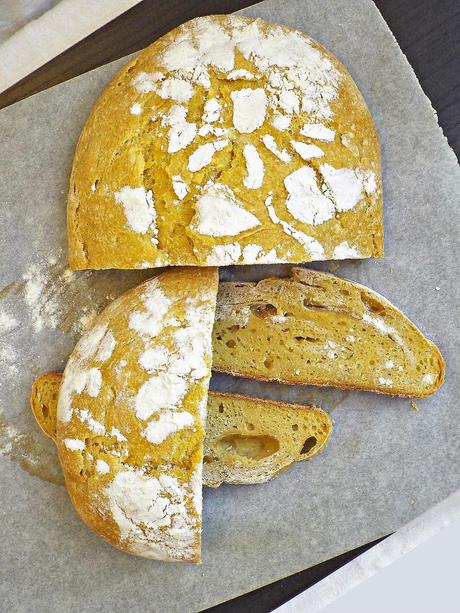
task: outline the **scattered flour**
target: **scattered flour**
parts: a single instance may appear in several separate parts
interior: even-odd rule
[[[18,327],[19,323],[14,317],[5,312],[0,312],[0,334],[6,333]]]

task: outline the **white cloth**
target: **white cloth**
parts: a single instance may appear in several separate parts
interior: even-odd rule
[[[0,43],[2,43],[10,37],[15,32],[32,20],[37,18],[58,3],[60,0],[0,0]]]
[[[15,32],[0,44],[0,92],[8,88],[41,66],[139,2],[139,0],[62,0],[0,0],[0,28],[3,32],[2,38],[7,34]],[[21,28],[21,23],[33,18]]]
[[[445,527],[460,519],[460,489],[443,501],[427,511],[386,539],[363,554],[288,602],[276,609],[276,613],[314,613],[322,609],[350,590],[429,539]]]

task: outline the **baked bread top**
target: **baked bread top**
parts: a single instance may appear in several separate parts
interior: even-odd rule
[[[383,256],[383,230],[379,141],[369,111],[349,73],[332,54],[300,31],[240,16],[212,16],[191,20],[157,40],[118,73],[96,103],[84,127],[75,154],[68,201],[69,260],[71,268],[137,268],[170,265],[217,265],[286,262]]]
[[[241,376],[265,380],[277,380],[285,383],[318,385],[371,391],[392,395],[423,397],[433,394],[444,382],[445,366],[441,353],[404,314],[381,295],[362,285],[327,273],[301,268],[293,268],[289,278],[267,278],[257,283],[247,282],[228,282],[220,284],[213,336],[213,369]]]
[[[177,269],[166,272],[126,293],[116,300],[99,315],[90,331],[84,334],[68,360],[58,398],[56,438],[59,456],[71,500],[84,521],[113,545],[130,553],[154,559],[198,562],[200,558],[202,460],[208,386],[211,364],[211,336],[218,279],[216,269]]]

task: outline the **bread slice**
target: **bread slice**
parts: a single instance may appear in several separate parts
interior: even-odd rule
[[[33,414],[38,424],[44,433],[54,441],[56,441],[57,415],[57,405],[59,392],[62,381],[62,373],[54,372],[47,372],[38,377],[32,384],[30,402]]]
[[[213,370],[263,380],[276,380],[290,384],[305,384],[373,391],[378,393],[411,397],[424,397],[433,394],[444,381],[445,363],[437,347],[422,334],[410,320],[382,296],[360,284],[325,273],[301,268],[292,268],[289,278],[267,278],[257,283],[245,282],[229,282],[220,284],[213,336]]]
[[[70,498],[85,523],[113,545],[129,553],[157,560],[200,562],[203,439],[208,387],[211,370],[211,337],[218,280],[217,269],[171,269],[127,292],[110,304],[96,319],[93,327],[82,336],[67,362],[58,396],[56,438],[58,453]],[[52,432],[51,423],[45,429]]]
[[[318,407],[298,405],[247,397],[234,394],[210,392],[208,398],[208,418],[204,449],[204,461],[203,484],[209,487],[216,487],[223,483],[242,484],[262,483],[274,478],[297,461],[309,459],[324,447],[332,431],[332,423],[329,415]]]
[[[161,37],[120,70],[97,101],[83,129],[74,157],[68,200],[69,263],[73,269],[162,267],[168,265],[212,266],[280,262],[295,263],[327,259],[382,257],[383,251],[382,186],[378,135],[364,100],[347,70],[330,52],[303,33],[284,26],[240,16],[221,15],[195,18]]]
[[[203,486],[215,488],[224,483],[250,484],[261,483],[274,478],[289,467],[293,462],[309,459],[323,448],[332,433],[332,421],[326,412],[317,407],[293,404],[247,397],[241,395],[210,391],[208,395],[206,434],[204,444]],[[62,379],[62,373],[49,372],[42,375],[33,382],[31,397],[32,412],[43,432],[56,441],[56,418],[57,398]]]

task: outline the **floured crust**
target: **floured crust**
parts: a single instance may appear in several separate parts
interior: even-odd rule
[[[332,54],[304,34],[286,27],[238,16],[215,16],[194,19],[158,39],[117,74],[92,109],[80,138],[75,155],[70,184],[68,204],[69,259],[71,268],[137,268],[170,265],[217,265],[286,262],[383,256],[382,188],[378,137],[364,100],[347,71]]]
[[[210,392],[208,399],[208,408],[209,416],[204,447],[204,461],[203,484],[209,487],[217,487],[223,483],[242,484],[250,484],[263,483],[273,479],[286,470],[295,462],[310,459],[324,448],[332,432],[332,422],[328,414],[318,407],[243,396],[238,394],[218,392]]]
[[[425,337],[409,319],[381,295],[362,285],[330,274],[308,269],[292,268],[290,278],[267,278],[258,283],[230,282],[220,284],[213,337],[213,370],[238,376],[301,385],[329,386],[406,397],[425,397],[434,393],[444,382],[445,363],[437,347]]]
[[[79,341],[67,363],[59,395],[57,413],[57,446],[70,498],[85,523],[116,547],[133,554],[154,559],[198,562],[200,558],[202,455],[208,384],[211,364],[211,335],[218,279],[216,269],[178,269],[164,273],[129,291],[116,300],[98,316],[93,326]]]

